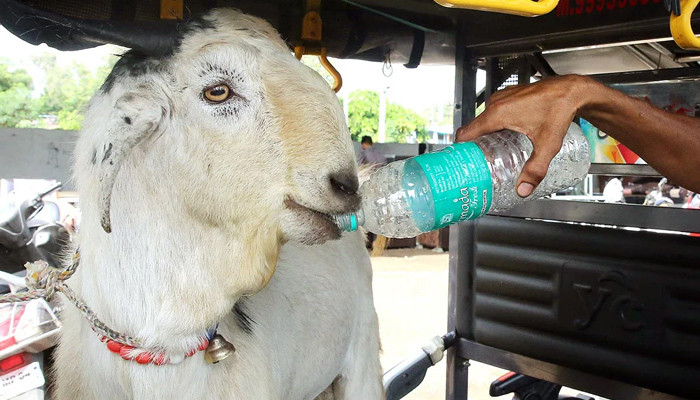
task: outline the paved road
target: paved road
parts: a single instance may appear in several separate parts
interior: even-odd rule
[[[448,253],[435,253],[429,250],[403,249],[387,250],[381,257],[373,257],[375,306],[378,314],[383,351],[382,364],[385,371],[419,349],[431,338],[446,332],[448,265]],[[404,399],[410,400],[445,400],[445,360],[430,369],[423,384]],[[482,400],[492,399],[488,394],[488,387],[491,381],[501,375],[504,371],[478,363],[472,363],[470,370],[470,385],[469,396],[470,400]]]

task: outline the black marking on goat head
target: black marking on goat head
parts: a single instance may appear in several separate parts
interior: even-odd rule
[[[115,65],[103,84],[99,90],[103,93],[109,93],[112,89],[117,80],[127,77],[137,77],[152,73],[159,73],[163,71],[164,65],[161,59],[154,58],[134,50],[130,50],[122,55]]]
[[[127,42],[115,41],[115,43],[128,47],[133,47],[140,50],[132,49],[122,55],[99,90],[103,93],[107,93],[111,91],[117,79],[123,76],[139,76],[151,72],[158,72],[162,70],[163,61],[176,52],[185,37],[204,31],[217,29],[215,23],[207,18],[206,14],[190,18],[187,22],[173,26],[173,31],[166,34],[156,33],[162,40],[153,41],[153,48],[144,47],[142,43],[128,43],[128,38],[138,38],[138,35],[127,35],[123,37]]]

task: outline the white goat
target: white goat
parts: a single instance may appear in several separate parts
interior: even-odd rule
[[[350,138],[338,100],[323,79],[296,60],[271,26],[264,21],[229,10],[215,10],[187,28],[173,53],[160,59],[125,54],[90,105],[76,150],[75,178],[81,195],[82,220],[80,246],[81,265],[68,283],[110,328],[141,340],[145,349],[161,349],[171,365],[142,365],[109,351],[74,307],[67,305],[63,314],[64,330],[55,360],[58,399],[338,399],[369,400],[382,398],[377,321],[371,293],[371,267],[360,233],[341,235],[327,214],[344,213],[358,207],[357,174]],[[218,331],[237,348],[235,354],[217,364],[206,364],[202,351],[183,359],[183,354],[196,350],[207,330],[218,325]]]

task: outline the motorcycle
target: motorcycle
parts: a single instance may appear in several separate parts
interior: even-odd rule
[[[54,202],[44,203],[43,197],[61,188],[61,182],[46,191],[23,201],[11,197],[0,205],[0,270],[11,273],[19,272],[24,270],[24,264],[29,261],[44,260],[54,267],[60,265],[60,251],[70,242],[70,232],[59,222],[59,214],[58,207]]]
[[[441,361],[446,350],[456,343],[456,332],[450,332],[442,336],[435,337],[412,356],[399,363],[384,374],[383,381],[387,400],[399,400],[418,387],[425,377],[427,370]],[[562,386],[554,383],[513,372],[508,372],[491,383],[488,394],[492,397],[497,397],[509,394],[513,394],[512,400],[596,400],[596,398],[582,393],[572,396],[560,393]]]
[[[508,372],[492,382],[489,389],[489,393],[491,397],[496,397],[508,394],[513,394],[512,400],[595,400],[594,398],[580,393],[577,397],[559,394],[563,386],[514,372]]]
[[[48,350],[54,346],[57,341],[61,326],[54,307],[42,298],[25,302],[9,303],[0,304],[0,400],[43,400],[45,396],[44,390],[46,381],[45,375]],[[70,233],[59,221],[58,207],[55,203],[43,201],[43,197],[61,188],[60,182],[48,190],[24,201],[18,201],[11,197],[0,206],[0,294],[20,292],[26,288],[24,263],[43,260],[56,267],[60,266],[60,256],[63,250],[70,242]]]

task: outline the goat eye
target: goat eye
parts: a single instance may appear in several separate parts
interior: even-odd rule
[[[220,85],[213,86],[205,89],[203,94],[206,99],[207,100],[214,103],[218,103],[222,102],[226,100],[231,96],[232,92],[228,86],[223,84],[218,84]]]

